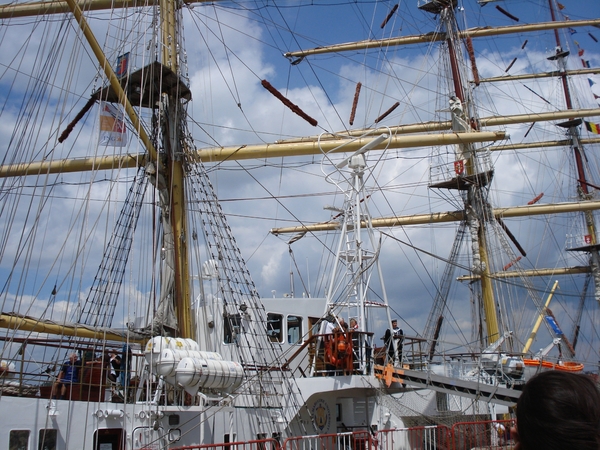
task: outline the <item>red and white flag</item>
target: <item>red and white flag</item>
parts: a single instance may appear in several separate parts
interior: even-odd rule
[[[110,103],[100,102],[100,132],[99,141],[100,145],[120,147],[126,146],[127,142],[126,126],[125,125],[124,115],[120,108],[117,107]]]

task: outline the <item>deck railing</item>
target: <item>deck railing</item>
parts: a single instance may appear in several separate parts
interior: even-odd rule
[[[514,420],[459,422],[451,426],[439,425],[398,428],[373,432],[366,430],[350,432],[292,437],[280,442],[275,439],[268,439],[252,441],[201,445],[172,448],[172,450],[441,450],[468,450],[472,449],[485,450],[514,450],[514,443],[511,438],[510,429],[514,424]]]

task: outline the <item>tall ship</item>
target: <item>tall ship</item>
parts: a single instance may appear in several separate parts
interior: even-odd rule
[[[593,2],[463,0],[254,2],[57,0],[0,4],[1,181],[0,196],[1,351],[0,356],[0,446],[11,449],[192,449],[379,448],[387,450],[510,446],[511,408],[528,378],[543,369],[598,374],[597,312],[600,299],[600,266],[597,228],[599,176],[595,150],[600,142],[600,18]]]

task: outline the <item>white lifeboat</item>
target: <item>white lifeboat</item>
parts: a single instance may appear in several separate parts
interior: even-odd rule
[[[188,357],[181,359],[176,370],[176,382],[190,394],[195,395],[199,389],[208,389],[226,391],[232,391],[241,385],[244,375],[242,366],[238,363],[233,361],[215,360],[192,357]]]
[[[195,395],[199,389],[227,390],[234,389],[241,384],[243,377],[243,369],[239,363],[231,361],[224,361],[221,355],[216,352],[200,351],[197,343],[191,339],[169,338],[158,336],[147,343],[145,350],[145,356],[152,373],[159,377],[163,377],[166,382],[183,387],[188,393]]]

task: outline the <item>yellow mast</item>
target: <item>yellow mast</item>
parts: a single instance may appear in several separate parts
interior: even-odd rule
[[[555,291],[558,286],[558,280],[556,280],[549,294],[543,309],[540,311],[530,335],[524,346],[523,351],[524,354],[528,353],[529,349],[535,338],[541,324],[546,311],[553,297]]]
[[[485,265],[480,277],[481,284],[482,300],[486,322],[486,326],[488,342],[490,344],[497,340],[500,336],[497,315],[492,282],[492,279],[488,262],[487,244],[484,227],[480,230],[479,248],[481,259],[485,264]]]
[[[186,338],[192,338],[192,324],[190,298],[190,281],[187,245],[187,231],[185,211],[186,200],[184,189],[184,170],[181,155],[183,150],[182,127],[181,121],[185,119],[185,114],[178,98],[168,98],[167,103],[164,107],[168,110],[167,124],[163,124],[163,139],[165,144],[166,160],[166,166],[165,175],[170,193],[169,206],[174,239],[175,267],[174,306],[178,324],[178,336]],[[173,0],[160,0],[162,44],[162,62],[176,74],[179,74],[178,55],[177,51],[179,40],[177,29],[177,11]]]
[[[464,197],[466,221],[470,230],[473,250],[472,272],[479,277],[481,292],[481,303],[484,311],[487,340],[486,345],[490,345],[500,337],[499,327],[489,262],[487,238],[487,222],[495,217],[487,217],[487,210],[489,206],[486,194],[491,176],[486,182],[470,183],[465,189]],[[437,8],[427,11],[439,14],[446,31],[445,36],[451,74],[450,107],[452,118],[452,130],[474,131],[470,118],[477,117],[461,68],[463,63],[459,58],[459,49],[461,45],[461,33],[458,29],[452,2],[448,2]],[[484,173],[488,164],[478,154],[475,147],[471,144],[457,146],[455,150],[455,164],[464,164],[464,170],[457,170],[457,177],[479,177],[483,180],[488,178]]]

